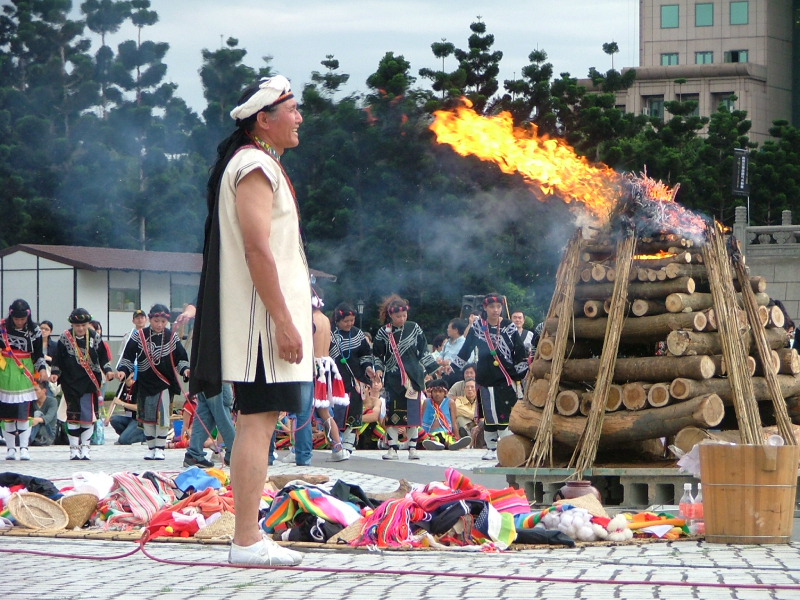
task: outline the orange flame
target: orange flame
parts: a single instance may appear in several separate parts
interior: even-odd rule
[[[569,204],[574,200],[583,203],[589,211],[604,220],[612,210],[620,193],[621,176],[612,169],[602,164],[593,164],[583,157],[578,156],[568,144],[560,140],[537,135],[535,127],[532,132],[514,127],[511,113],[503,112],[496,116],[483,117],[468,107],[459,107],[453,112],[436,110],[434,122],[430,126],[439,143],[447,143],[461,156],[474,155],[482,160],[495,162],[504,173],[519,173],[530,183],[535,185],[548,195],[557,195]]]
[[[674,257],[675,255],[674,253],[670,253],[662,250],[657,253],[653,254],[644,254],[634,255],[633,260],[654,260],[663,258]]]

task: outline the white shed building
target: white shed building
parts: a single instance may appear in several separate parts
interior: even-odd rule
[[[104,337],[112,342],[121,340],[132,328],[132,312],[139,307],[147,312],[154,303],[167,304],[176,315],[196,299],[202,264],[202,255],[197,253],[162,252],[92,247],[22,244],[0,250],[0,305],[3,315],[14,299],[23,298],[30,303],[34,321],[49,320],[53,322],[56,334],[68,327],[68,316],[75,306],[86,308],[104,327]],[[335,281],[335,276],[311,270],[317,278]]]

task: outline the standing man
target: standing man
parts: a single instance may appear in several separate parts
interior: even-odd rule
[[[530,355],[534,347],[533,341],[534,335],[532,331],[524,329],[524,324],[525,318],[522,311],[516,310],[511,315],[511,319],[516,327],[525,348],[529,355]]]
[[[282,411],[298,413],[302,410],[301,386],[313,378],[312,314],[309,275],[299,229],[299,210],[292,185],[279,160],[286,149],[299,145],[298,128],[303,121],[286,77],[278,76],[263,79],[247,88],[230,114],[236,123],[236,131],[218,146],[218,156],[208,183],[208,215],[205,232],[204,256],[193,339],[190,392],[215,397],[221,392],[223,381],[233,383],[239,417],[231,461],[231,477],[236,506],[235,532],[228,560],[234,564],[295,565],[301,562],[302,554],[280,546],[258,528],[258,511],[268,466],[268,450],[278,415]]]
[[[506,297],[492,292],[483,299],[483,315],[470,326],[463,346],[458,356],[452,363],[456,368],[463,369],[475,349],[479,353],[476,371],[476,382],[479,388],[480,410],[484,419],[484,437],[488,451],[482,458],[486,460],[496,460],[497,440],[510,434],[508,427],[511,410],[522,395],[521,381],[528,372],[527,356],[516,326],[512,322],[502,317]]]

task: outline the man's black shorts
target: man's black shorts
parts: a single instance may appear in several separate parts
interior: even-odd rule
[[[265,372],[260,343],[259,345],[256,372],[256,378],[254,382],[233,382],[235,398],[234,411],[238,411],[244,414],[254,414],[268,412],[286,412],[298,414],[302,410],[301,382],[275,383],[266,383]]]

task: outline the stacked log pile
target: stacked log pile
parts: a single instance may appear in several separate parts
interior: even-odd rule
[[[734,401],[702,250],[688,240],[663,239],[639,240],[630,271],[625,318],[620,334],[619,348],[607,400],[599,443],[600,449],[624,446],[629,454],[631,445],[660,438],[685,440],[712,437],[707,430],[732,422],[730,429],[736,429],[736,419],[724,419]],[[518,459],[536,438],[550,387],[556,332],[562,319],[571,321],[563,365],[558,371],[559,386],[552,423],[552,441],[574,448],[578,443],[591,409],[608,322],[609,302],[619,270],[615,260],[615,243],[601,241],[584,241],[575,274],[575,297],[550,311],[528,376],[526,394],[511,413],[510,430],[515,434],[503,440],[497,456],[503,466],[520,466]],[[773,353],[763,365],[744,306],[739,281],[734,279],[738,310],[735,327],[745,344],[747,372],[765,424],[773,423],[770,389],[764,376],[766,368],[775,373],[791,419],[800,424],[800,355],[789,347],[782,310],[769,304],[765,278],[747,275],[758,306],[758,322]]]

